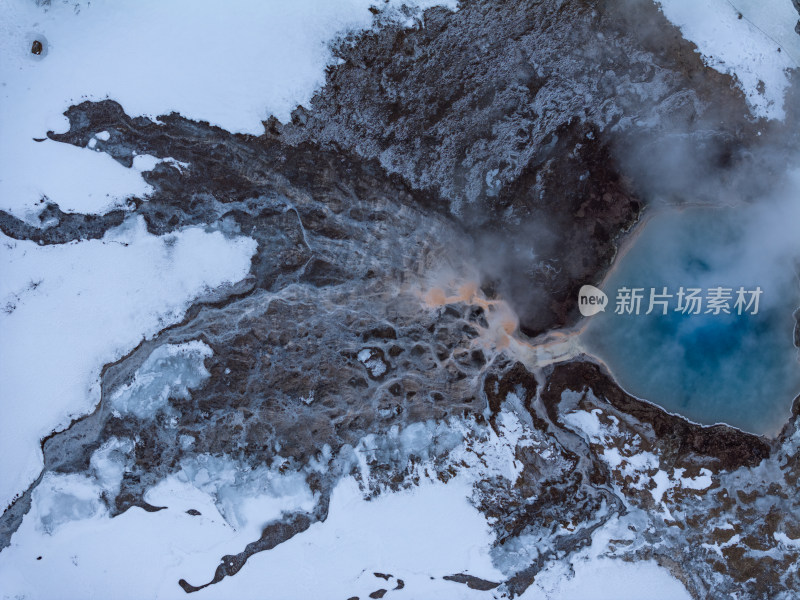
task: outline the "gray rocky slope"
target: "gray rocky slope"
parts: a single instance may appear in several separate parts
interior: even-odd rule
[[[748,177],[754,167],[779,172],[785,152],[766,152],[766,144],[792,149],[793,112],[779,132],[749,117],[743,96],[731,79],[705,67],[691,46],[648,2],[467,2],[455,13],[437,7],[417,15],[418,25],[409,29],[378,12],[374,29],[339,43],[340,65],[330,68],[325,87],[286,124],[268,121],[263,136],[238,135],[173,114],[153,120],[129,117],[115,101],[88,102],[69,108],[70,131],[48,137],[84,148],[98,130],[111,134],[96,147],[130,167],[135,153],[171,159],[143,175],[156,191],[104,216],[66,214],[48,203],[37,228],[0,212],[0,230],[12,237],[51,245],[100,236],[133,215],[143,216],[150,231],[164,236],[194,223],[259,242],[247,279],[197,302],[183,319],[102,371],[102,400],[94,412],[42,441],[46,473],[89,473],[91,456],[109,440],[133,440],[120,489],[104,497],[114,515],[136,505],[152,511],[144,492],[191,460],[222,456],[247,469],[285,459],[285,468],[303,472],[319,500],[314,510],[286,515],[201,581],[179,583],[188,592],[235,574],[252,554],[270,549],[327,516],[329,496],[338,479],[359,469],[353,453],[368,435],[380,450],[369,453],[367,495],[415,485],[422,462],[444,482],[466,468],[476,472],[473,501],[496,530],[494,555],[508,579],[491,583],[455,573],[451,580],[513,598],[528,588],[542,569],[587,547],[598,530],[620,524],[606,554],[630,560],[655,559],[680,579],[695,598],[793,598],[799,588],[800,508],[795,494],[800,469],[798,407],[778,440],[764,439],[722,425],[702,428],[624,393],[597,363],[556,332],[577,323],[574,300],[579,285],[599,281],[647,204],[735,192],[743,201],[756,194],[763,179]],[[200,339],[214,353],[204,361],[210,377],[187,397],[177,394],[154,414],[120,413],[113,400],[157,348]],[[481,458],[499,437],[520,468],[514,478],[494,474]],[[0,541],[5,547],[28,509],[36,483],[3,512]],[[395,432],[422,424],[431,440],[424,456],[396,451]],[[521,434],[508,437],[509,414],[518,422]],[[447,430],[458,431],[461,445],[448,441]]]

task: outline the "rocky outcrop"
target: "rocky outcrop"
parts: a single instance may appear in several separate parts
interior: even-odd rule
[[[494,283],[520,316],[523,331],[533,335],[578,319],[572,300],[581,284],[596,282],[614,258],[615,240],[635,222],[646,197],[698,195],[696,174],[734,172],[755,132],[742,96],[729,78],[703,65],[693,45],[648,2],[494,2],[463,1],[455,14],[439,7],[426,11],[418,29],[391,24],[340,44],[341,64],[330,69],[326,86],[314,97],[309,108],[298,108],[290,125],[269,122],[268,129],[294,144],[306,139],[379,161],[390,172],[400,174],[416,188],[438,191],[459,221],[479,239],[479,261],[487,284]],[[679,156],[683,186],[661,168]],[[637,158],[643,155],[655,158],[644,163]]]

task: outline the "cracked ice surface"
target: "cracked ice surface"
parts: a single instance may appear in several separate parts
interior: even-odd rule
[[[169,398],[190,400],[190,390],[197,387],[211,376],[204,366],[202,361],[213,353],[205,343],[194,341],[183,344],[169,344],[156,348],[137,371],[132,382],[123,386],[112,394],[110,399],[113,407],[122,413],[131,413],[142,419],[154,417],[157,412],[166,406]]]

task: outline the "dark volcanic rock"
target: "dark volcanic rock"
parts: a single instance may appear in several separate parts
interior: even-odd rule
[[[678,463],[692,456],[701,456],[713,459],[715,468],[732,469],[740,467],[754,467],[770,456],[770,445],[762,438],[724,425],[701,426],[667,413],[656,405],[641,401],[625,393],[600,366],[587,362],[570,362],[555,367],[548,380],[551,387],[542,393],[541,399],[551,419],[558,421],[558,415],[564,412],[559,405],[561,401],[560,393],[565,389],[579,390],[590,389],[596,397],[603,399],[608,406],[603,407],[606,412],[610,409],[624,417],[632,417],[638,423],[651,429],[662,456]]]
[[[11,238],[31,240],[43,245],[52,244],[63,244],[73,241],[85,239],[100,239],[108,229],[121,225],[125,217],[125,212],[121,210],[115,210],[102,215],[86,215],[78,213],[65,213],[55,204],[48,202],[38,215],[39,227],[35,227],[4,211],[0,210],[0,231]]]
[[[524,331],[534,334],[575,321],[574,296],[581,284],[597,281],[613,259],[617,238],[637,220],[643,196],[695,194],[699,191],[672,187],[676,178],[666,179],[657,158],[655,175],[634,159],[641,151],[669,162],[675,155],[664,147],[681,145],[683,175],[688,170],[733,172],[754,132],[742,95],[726,76],[709,69],[654,4],[638,2],[496,2],[473,0],[460,3],[457,13],[437,7],[424,12],[424,27],[411,29],[395,24],[359,35],[338,48],[343,63],[331,69],[326,86],[314,97],[309,110],[299,108],[291,124],[283,126],[274,121],[268,126],[295,144],[307,139],[379,160],[388,171],[399,173],[418,189],[436,190],[449,204],[454,215],[481,240],[484,277],[513,302]],[[667,187],[653,190],[655,178]]]
[[[471,589],[483,591],[491,590],[499,586],[499,583],[489,581],[470,575],[461,573],[454,575],[444,576],[443,579],[459,583],[465,584]]]

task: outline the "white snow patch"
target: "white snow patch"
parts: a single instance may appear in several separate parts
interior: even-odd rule
[[[523,469],[522,463],[516,459],[516,447],[539,447],[540,441],[532,439],[530,431],[515,413],[503,410],[498,414],[496,422],[498,432],[493,428],[475,428],[468,422],[451,421],[448,425],[448,429],[440,432],[437,441],[439,453],[443,450],[449,451],[449,463],[468,472],[475,481],[485,477],[502,477],[514,483]],[[550,453],[545,450],[539,454],[545,460],[550,459]]]
[[[407,491],[382,495],[368,502],[364,500],[356,480],[347,478],[337,485],[332,496],[328,519],[270,551],[253,556],[237,575],[199,593],[201,598],[226,598],[245,597],[253,590],[268,587],[276,598],[366,597],[370,593],[385,586],[383,580],[362,575],[376,572],[389,573],[405,581],[405,591],[410,597],[429,598],[461,598],[480,597],[463,585],[442,581],[441,576],[464,572],[498,582],[502,576],[492,565],[488,551],[493,535],[484,518],[467,500],[472,490],[470,482],[457,478],[446,484],[426,482]],[[304,565],[303,575],[298,576],[297,565]]]
[[[799,17],[790,0],[735,0],[731,3],[727,0],[658,0],[664,15],[681,30],[684,37],[696,44],[706,64],[720,72],[734,75],[743,91],[754,115],[774,119],[784,119],[784,96],[789,84],[789,70],[800,66],[800,37],[794,33],[794,26]],[[740,11],[744,18],[738,19]]]
[[[268,589],[277,598],[364,597],[387,583],[371,574],[384,571],[404,580],[408,597],[454,599],[482,598],[486,595],[440,577],[462,571],[497,582],[503,577],[492,565],[487,551],[494,537],[483,516],[467,501],[472,485],[457,478],[446,484],[426,482],[418,488],[365,501],[355,480],[347,477],[334,488],[328,518],[272,550],[252,556],[238,574],[196,594],[200,598],[251,598],[254,590]],[[115,599],[140,598],[183,599],[187,596],[177,583],[180,577],[197,584],[210,580],[222,555],[236,553],[259,534],[264,520],[275,518],[284,507],[299,508],[288,499],[284,506],[244,503],[249,523],[236,531],[218,512],[212,494],[172,476],[147,493],[146,501],[169,508],[152,514],[135,507],[111,520],[99,505],[92,505],[91,482],[80,482],[81,501],[90,502],[78,510],[79,521],[66,520],[46,536],[37,527],[44,502],[36,503],[7,549],[0,553],[0,579],[5,583],[0,597],[12,598],[21,593],[27,598],[90,598],[99,589],[114,589]],[[188,508],[200,511],[201,516],[186,515]]]
[[[66,211],[105,212],[131,193],[141,195],[150,190],[137,172],[125,169],[108,156],[49,141],[35,143],[32,138],[44,138],[48,130],[66,131],[68,124],[62,114],[72,103],[110,98],[119,102],[128,114],[155,117],[176,111],[189,118],[208,121],[233,132],[263,133],[262,121],[273,115],[286,122],[295,106],[308,103],[316,89],[324,83],[326,66],[334,62],[329,45],[339,34],[371,27],[373,0],[243,0],[237,3],[146,0],[122,3],[114,0],[70,1],[54,0],[45,7],[28,0],[0,0],[0,145],[0,208],[31,218],[31,210],[44,194]],[[38,38],[46,46],[41,56],[31,55],[31,43]],[[415,4],[423,8],[436,3],[425,0]],[[401,0],[393,0],[389,7],[401,5]],[[443,2],[454,9],[454,0]]]
[[[8,547],[0,555],[0,579],[3,583],[0,599],[21,597],[46,600],[52,598],[94,598],[99,590],[114,590],[114,598],[186,598],[177,582],[182,576],[197,582],[211,577],[222,555],[239,553],[245,545],[258,537],[264,524],[279,517],[283,510],[304,510],[311,504],[306,488],[292,488],[287,496],[273,495],[275,486],[253,496],[247,489],[236,502],[237,527],[232,527],[217,509],[215,497],[176,476],[169,477],[147,492],[145,499],[151,504],[168,508],[155,513],[148,513],[135,506],[112,520],[100,500],[100,487],[88,477],[47,474],[34,493],[32,508]],[[189,508],[200,512],[199,517],[186,514]]]
[[[604,428],[599,419],[600,409],[595,409],[590,412],[582,410],[574,411],[563,416],[562,419],[566,424],[572,428],[585,433],[589,436],[592,441],[598,442],[603,440],[605,435]]]
[[[792,4],[792,0],[731,0],[734,7],[742,14],[743,18],[770,38],[789,55],[795,67],[800,66],[800,37],[795,30],[796,23],[800,20],[800,16]]]
[[[360,362],[362,362],[373,377],[378,377],[382,375],[387,371],[387,367],[385,363],[381,358],[379,354],[368,348],[360,350],[357,356]]]
[[[132,169],[139,172],[152,171],[159,164],[164,163],[172,165],[180,171],[182,171],[190,166],[190,163],[179,161],[171,157],[164,158],[160,158],[147,154],[137,154],[133,159]]]
[[[604,415],[612,421],[612,425],[604,424],[599,417],[604,414],[600,408],[595,408],[590,411],[579,409],[566,414],[561,417],[565,424],[578,433],[583,433],[587,440],[593,443],[603,444],[609,441],[612,436],[619,436],[619,431],[618,426],[619,420],[611,415]],[[574,396],[581,396],[575,392],[567,391],[562,393],[562,400],[574,400]]]
[[[625,519],[614,517],[593,533],[591,547],[572,556],[569,565],[561,561],[553,561],[537,575],[533,585],[520,596],[520,600],[689,600],[691,597],[683,585],[666,570],[652,561],[629,562],[606,556],[612,539],[634,541],[641,536],[628,528],[631,519],[637,519],[634,514]]]
[[[785,533],[781,532],[774,532],[773,536],[776,541],[790,547],[800,548],[800,538],[796,539],[789,538]]]
[[[669,511],[663,503],[663,498],[665,493],[671,486],[669,475],[664,471],[659,469],[653,476],[652,479],[655,484],[655,486],[650,492],[656,505],[661,504],[664,511],[667,512]]]
[[[595,558],[587,560],[573,560],[573,574],[562,573],[562,578],[554,578],[555,572],[546,572],[537,576],[537,583],[519,598],[522,600],[690,600],[691,596],[679,581],[666,570],[653,561],[641,561],[632,563],[616,559]],[[541,590],[546,586],[547,592]]]
[[[645,482],[644,476],[649,472],[659,467],[659,461],[657,456],[649,452],[640,452],[627,456],[623,456],[619,449],[615,447],[603,449],[603,454],[601,458],[613,469],[619,469],[623,477],[627,475],[631,477],[633,481],[631,487],[641,489]]]
[[[193,227],[162,237],[150,235],[140,217],[108,232],[104,238],[55,246],[39,246],[32,242],[14,240],[0,235],[0,260],[3,276],[0,280],[0,388],[3,394],[0,412],[0,505],[5,506],[37,476],[41,466],[40,439],[72,418],[90,411],[99,399],[98,376],[103,365],[122,357],[142,340],[181,318],[191,301],[210,288],[240,280],[248,273],[256,241],[243,237],[228,239],[223,234]]]
[[[698,490],[703,490],[708,488],[713,484],[712,473],[709,469],[702,468],[699,475],[693,478],[683,477],[684,469],[675,469],[675,473],[674,477],[679,481],[679,485],[684,488]]]
[[[369,370],[374,377],[378,377],[386,372],[387,368],[383,361],[377,359],[367,361],[366,365]]]
[[[499,432],[495,435],[494,430],[490,430],[490,437],[486,444],[492,447],[484,456],[490,460],[485,464],[496,473],[500,474],[510,481],[515,483],[523,469],[523,465],[516,457],[516,448],[532,446],[534,442],[527,438],[526,428],[515,413],[503,410],[497,417],[496,422]]]
[[[56,202],[64,212],[104,213],[124,205],[125,199],[131,196],[144,196],[152,192],[152,187],[146,184],[138,171],[126,168],[105,153],[98,152],[48,140],[40,143],[33,142],[29,134],[26,139],[13,139],[14,132],[7,130],[18,126],[16,118],[4,113],[0,103],[0,207],[35,225],[34,217],[43,206],[42,198]]]
[[[370,480],[369,463],[376,461],[383,463],[389,462],[404,463],[414,458],[420,470],[425,470],[425,464],[435,456],[451,452],[462,444],[466,430],[458,421],[443,423],[429,422],[414,423],[405,427],[393,426],[383,435],[370,434],[362,438],[349,454],[343,448],[338,459],[358,467],[363,485],[369,487]]]

